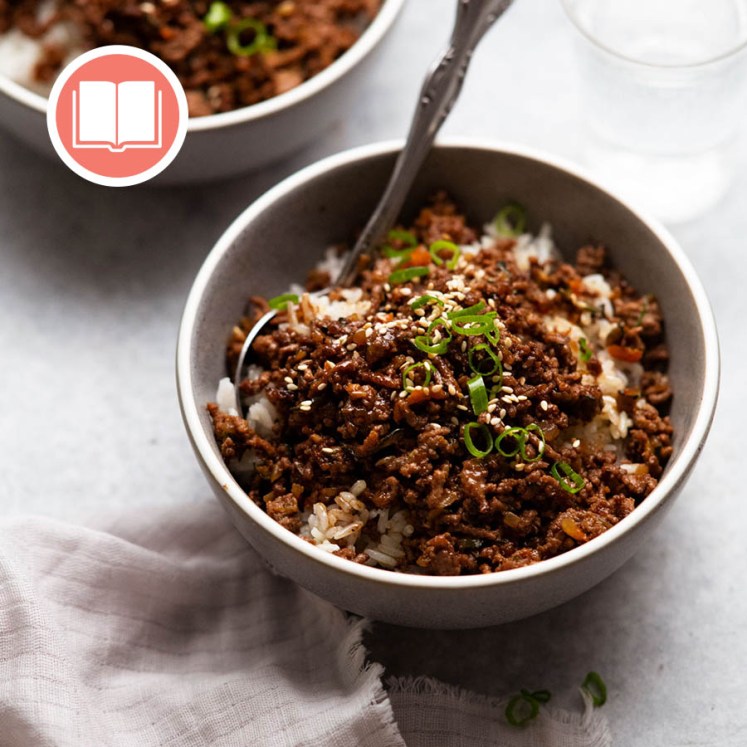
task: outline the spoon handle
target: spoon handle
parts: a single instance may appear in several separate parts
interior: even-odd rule
[[[336,281],[337,285],[351,285],[357,276],[359,259],[381,240],[388,229],[395,223],[414,180],[433,143],[437,133],[457,100],[474,50],[485,33],[511,4],[514,0],[459,0],[455,22],[450,41],[446,49],[434,64],[423,85],[406,143],[398,158],[386,189],[377,207],[349,255]]]

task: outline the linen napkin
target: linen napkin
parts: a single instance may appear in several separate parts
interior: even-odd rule
[[[601,747],[611,744],[605,720],[589,706],[580,716],[546,708],[528,729],[509,727],[503,718],[504,701],[476,696],[428,679],[393,679],[385,690],[381,665],[367,661],[361,638],[366,622],[348,615],[286,580],[273,576],[229,522],[215,501],[172,509],[131,513],[97,527],[79,527],[44,518],[16,518],[0,521],[0,744],[7,747],[44,745],[86,747],[177,745],[249,746],[396,747],[506,746]]]

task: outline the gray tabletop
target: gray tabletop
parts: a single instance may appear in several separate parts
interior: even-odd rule
[[[403,136],[423,70],[447,37],[454,0],[410,0],[384,59],[367,81],[365,100],[323,140],[307,150],[260,173],[214,185],[177,189],[108,189],[91,185],[0,134],[0,508],[5,515],[33,512],[76,521],[95,511],[212,500],[184,435],[176,400],[173,366],[176,331],[185,297],[199,265],[228,222],[260,193],[301,166],[351,145]],[[650,545],[612,577],[577,600],[532,619],[500,627],[464,633],[418,631],[375,625],[370,636],[371,651],[394,673],[430,674],[492,695],[527,687],[548,687],[571,705],[574,688],[591,668],[603,674],[611,691],[607,714],[619,745],[747,745],[747,597],[745,591],[747,497],[742,480],[741,435],[747,415],[742,389],[747,347],[739,312],[747,283],[742,241],[747,232],[747,181],[742,173],[725,201],[713,213],[674,230],[704,281],[716,311],[723,354],[722,393],[714,429],[693,477]],[[572,30],[555,1],[521,0],[479,48],[460,103],[445,128],[445,133],[521,142],[573,158],[577,152],[581,120],[571,46]]]

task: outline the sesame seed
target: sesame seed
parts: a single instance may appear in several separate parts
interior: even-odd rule
[[[520,462],[519,462],[514,465],[514,469],[517,471],[523,471],[524,469],[524,464]]]
[[[399,394],[400,399],[401,398],[405,398],[408,394],[409,393],[405,391],[401,391]]]
[[[528,399],[527,396],[523,395],[518,395],[517,400],[518,401],[525,401]]]
[[[540,402],[540,406],[543,411],[547,411],[548,409],[548,405],[547,401],[543,400]]]
[[[289,384],[291,384],[293,383],[293,379],[289,376],[285,376],[287,377],[284,377],[284,381]]]
[[[296,391],[298,388],[296,384],[292,383],[287,385],[287,389],[290,391]]]
[[[308,368],[309,367],[305,364],[300,364],[297,366],[297,370],[300,371],[306,371]]]
[[[578,448],[581,444],[581,442],[579,439],[575,439],[572,444],[574,448]]]
[[[408,296],[412,294],[412,289],[408,287],[402,287],[399,292],[403,295]]]
[[[312,405],[312,401],[310,400],[305,400],[300,403],[301,408],[302,407],[309,407]]]
[[[494,417],[490,419],[490,424],[495,427],[497,427],[501,422],[501,421],[498,417]]]
[[[374,333],[373,329],[369,327],[367,329],[366,327],[365,334],[366,338],[370,338]]]
[[[319,391],[321,391],[326,388],[327,385],[326,382],[321,382],[317,387]]]
[[[441,392],[443,388],[441,384],[436,384],[431,387],[430,388],[431,392],[435,393],[439,393]]]
[[[326,454],[334,453],[335,449],[331,447],[323,447],[322,450],[323,453],[328,453]]]
[[[513,393],[513,388],[509,386],[505,385],[503,386],[502,386],[501,390],[506,393],[509,394]]]
[[[495,403],[491,403],[493,404],[489,404],[487,409],[488,413],[493,413],[495,410],[497,406]]]
[[[499,416],[502,420],[503,419],[506,417],[507,412],[506,410],[502,408],[499,412]]]
[[[458,418],[452,416],[451,419],[451,423],[456,426],[460,425],[459,424],[459,422]]]
[[[453,384],[449,384],[448,389],[448,393],[452,396],[456,396],[457,392],[457,391]]]
[[[355,343],[351,343],[346,346],[346,348],[348,351],[352,351],[356,349],[357,345]]]
[[[464,411],[468,411],[468,407],[464,405],[460,404],[458,404],[457,407],[457,409]]]
[[[386,293],[387,291],[387,293],[391,292],[391,286],[389,283],[385,283],[383,287]]]

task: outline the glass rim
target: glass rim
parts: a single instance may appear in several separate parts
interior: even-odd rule
[[[575,0],[560,0],[567,17],[580,34],[588,40],[593,46],[614,57],[629,63],[643,67],[654,69],[681,70],[703,67],[721,62],[736,55],[747,47],[747,33],[739,43],[720,53],[695,62],[679,63],[652,63],[625,54],[604,43],[583,25],[573,7]]]

